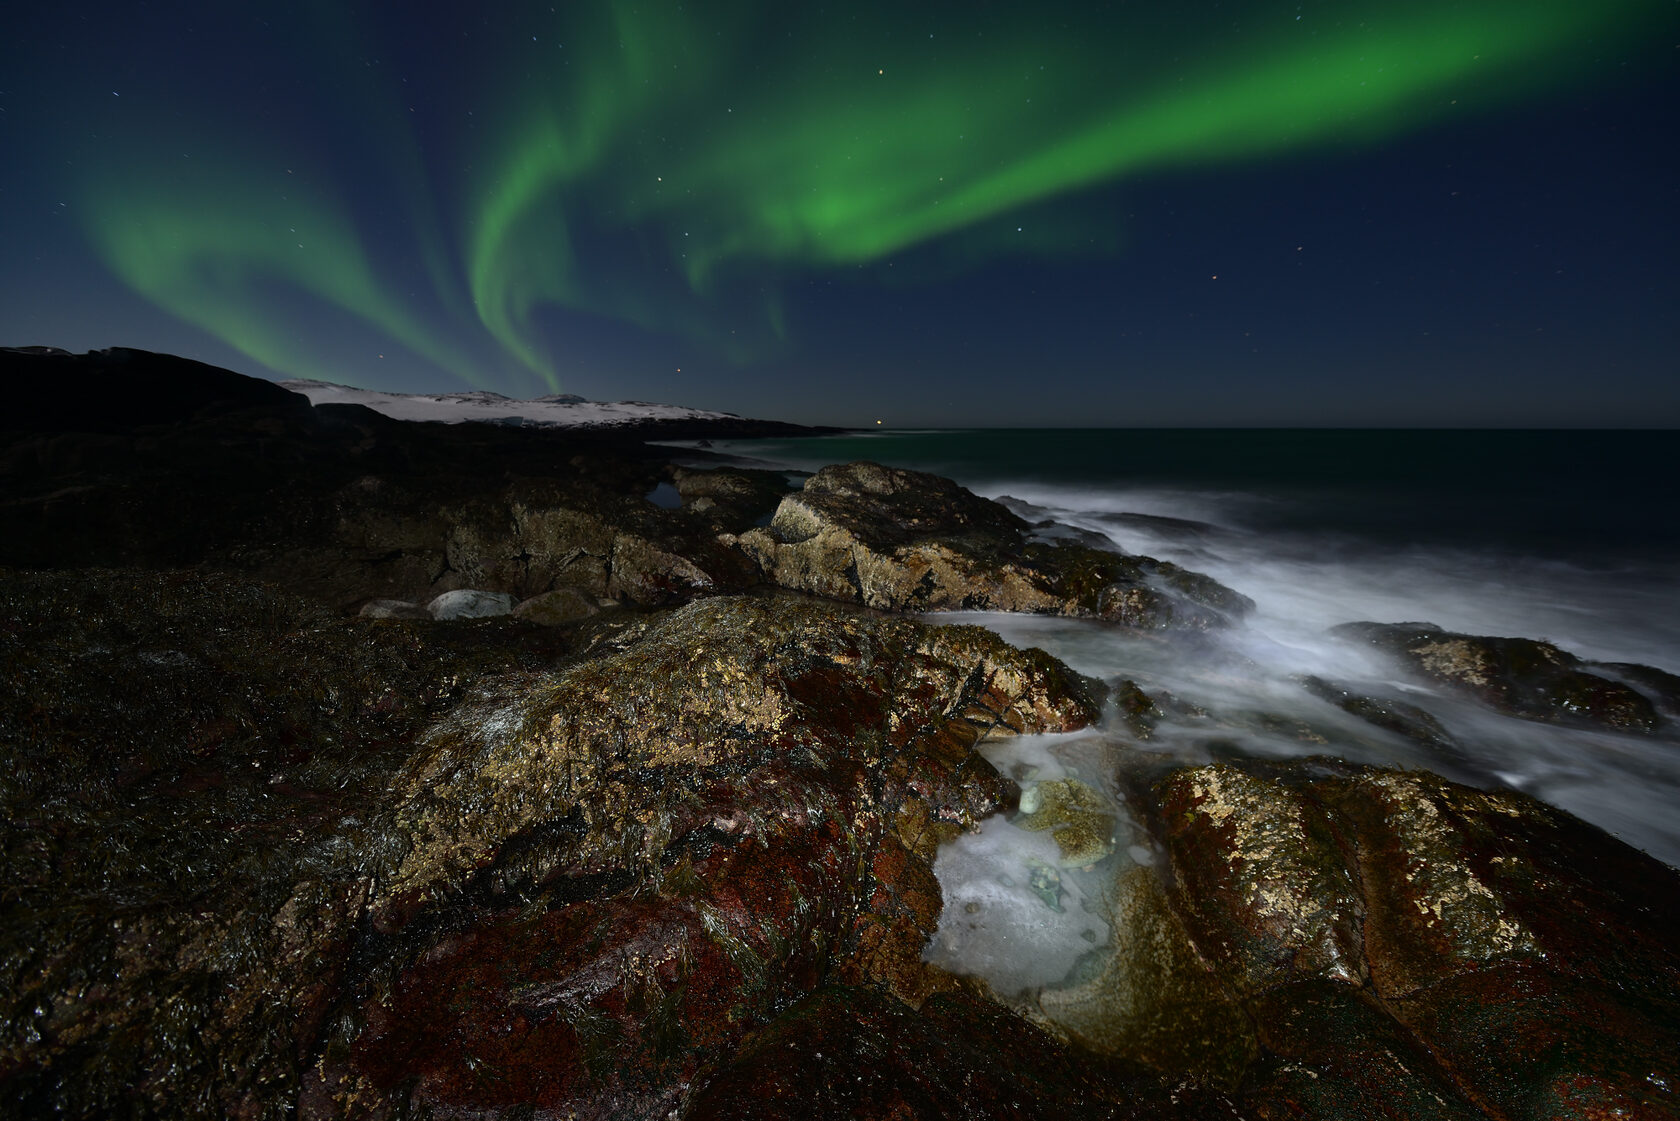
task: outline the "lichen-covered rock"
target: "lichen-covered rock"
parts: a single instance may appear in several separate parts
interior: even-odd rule
[[[664,1116],[700,1069],[829,977],[923,998],[932,986],[918,952],[940,909],[928,864],[939,840],[1012,803],[1015,789],[970,750],[981,735],[1077,726],[1096,718],[1096,699],[1060,665],[973,628],[936,629],[799,600],[707,600],[663,618],[596,617],[577,630],[488,618],[471,627],[409,627],[339,618],[256,585],[193,574],[0,575],[0,636],[6,896],[0,958],[7,984],[0,1042],[0,1111],[22,1115],[367,1116],[414,1108],[520,1114],[538,1106],[596,1116]]]
[[[1175,771],[1158,782],[1148,822],[1168,850],[1170,879],[1161,885],[1146,868],[1120,868],[1111,891],[1115,949],[1088,977],[1039,995],[1038,1009],[1081,1045],[1229,1089],[1241,1107],[1260,1116],[1342,1118],[1680,1116],[1673,1057],[1680,1043],[1680,874],[1568,815],[1518,793],[1477,791],[1425,773],[1383,770],[1320,759],[1225,764]]]
[[[1663,724],[1652,700],[1628,680],[1652,681],[1669,676],[1646,667],[1605,667],[1613,677],[1588,671],[1589,664],[1548,642],[1527,639],[1478,636],[1449,632],[1428,623],[1383,624],[1365,622],[1340,625],[1333,632],[1374,646],[1398,657],[1414,672],[1512,716],[1549,722],[1601,726],[1624,732],[1653,733]]]
[[[1364,979],[1360,935],[1364,908],[1333,822],[1319,805],[1293,788],[1252,776],[1233,766],[1217,765],[1178,773],[1161,785],[1159,804],[1164,833],[1180,892],[1178,901],[1203,952],[1223,964],[1240,987],[1253,992],[1294,976],[1321,976],[1358,985]]]
[[[1002,506],[976,496],[946,478],[867,463],[826,467],[806,481],[802,490],[783,499],[768,527],[749,530],[734,540],[774,584],[887,610],[988,609],[1097,617],[1142,630],[1220,626],[1252,609],[1252,602],[1207,577],[1164,562],[1071,544],[1030,539],[1028,523]]]
[[[1076,679],[1040,653],[1015,651],[978,628],[930,628],[799,599],[707,599],[617,633],[597,655],[557,674],[485,693],[432,731],[428,749],[394,782],[394,828],[407,847],[370,903],[372,925],[401,949],[382,956],[371,1003],[349,1001],[340,1014],[360,1027],[330,1054],[306,1092],[306,1115],[332,1115],[344,1101],[383,1101],[393,1108],[494,1113],[531,1106],[590,1117],[659,1116],[680,1103],[695,1075],[828,976],[876,985],[917,1002],[931,989],[919,952],[938,915],[938,889],[927,869],[937,842],[1005,805],[1011,786],[970,750],[980,735],[1082,726],[1097,710]],[[431,928],[463,892],[485,898],[493,913],[466,935],[437,936]]]
[[[675,486],[683,505],[710,518],[718,532],[741,528],[769,518],[782,498],[793,488],[785,472],[731,468],[703,470],[677,467],[672,472]]]

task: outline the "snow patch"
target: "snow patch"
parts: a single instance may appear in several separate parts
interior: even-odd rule
[[[593,428],[622,426],[669,420],[740,420],[735,414],[642,402],[595,402],[570,394],[549,395],[532,400],[517,400],[487,390],[432,394],[409,394],[362,389],[328,382],[306,379],[291,379],[278,383],[284,388],[306,396],[312,404],[359,404],[396,420],[458,423],[470,421],[525,427]]]

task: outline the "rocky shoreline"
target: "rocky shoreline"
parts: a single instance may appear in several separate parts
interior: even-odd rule
[[[9,1115],[250,1117],[1541,1118],[1680,1115],[1680,875],[1598,829],[1523,795],[1335,759],[1268,760],[1215,750],[1193,766],[1149,751],[1150,723],[1178,702],[1120,679],[1096,681],[975,627],[930,625],[925,611],[981,609],[1061,614],[1178,642],[1239,623],[1253,604],[1208,577],[1039,523],[936,477],[859,463],[808,476],[684,465],[638,438],[394,422],[357,406],[311,406],[271,384],[152,355],[110,373],[125,395],[107,409],[62,410],[46,392],[5,421],[0,530],[0,737],[6,824],[0,1110]],[[1110,933],[1062,982],[1013,993],[939,966],[940,849],[1002,814],[1047,838],[1035,888],[1058,910],[1071,869],[1102,880],[1096,917]],[[1680,680],[1654,667],[1587,664],[1544,642],[1452,634],[1424,624],[1356,624],[1349,634],[1485,706],[1523,718],[1675,740]],[[976,749],[1016,736],[1082,730],[1107,770],[1100,781],[1022,784]],[[1427,713],[1314,678],[1304,686],[1387,733],[1438,742]],[[8,380],[40,386],[49,356],[11,355]]]

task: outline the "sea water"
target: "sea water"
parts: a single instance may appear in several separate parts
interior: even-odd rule
[[[1680,740],[1565,727],[1504,716],[1414,677],[1368,646],[1337,638],[1330,628],[1353,621],[1426,622],[1463,633],[1545,639],[1587,660],[1642,663],[1680,674],[1680,432],[967,430],[874,433],[789,441],[741,441],[717,450],[798,471],[862,459],[947,475],[981,495],[1010,502],[1030,520],[1048,519],[1103,535],[1119,550],[1157,557],[1207,574],[1256,601],[1253,614],[1227,631],[1176,639],[1134,634],[1093,621],[995,613],[941,613],[929,621],[979,623],[1018,645],[1043,647],[1081,672],[1113,683],[1124,679],[1175,701],[1139,749],[1195,765],[1228,753],[1280,757],[1328,753],[1375,765],[1423,768],[1484,788],[1515,788],[1574,813],[1672,865],[1680,866]],[[937,868],[948,903],[929,958],[988,976],[1003,991],[1053,984],[1069,962],[1106,937],[1100,883],[1113,869],[1056,869],[1061,910],[1047,914],[1031,870],[1052,863],[1045,839],[1000,817],[942,850]],[[1091,759],[1092,743],[1125,752],[1125,736],[1093,734],[1000,741],[981,749],[1024,787],[1069,773],[1101,787],[1115,760]],[[1449,734],[1446,745],[1421,744],[1362,722],[1303,687],[1305,676],[1428,711]],[[1114,862],[1155,860],[1111,784],[1116,824]]]

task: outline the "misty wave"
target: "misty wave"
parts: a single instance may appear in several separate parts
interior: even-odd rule
[[[1015,485],[994,488],[1019,512],[1104,535],[1118,547],[1197,568],[1255,600],[1253,615],[1228,631],[1189,635],[1138,635],[1087,620],[987,612],[938,613],[926,621],[979,623],[1017,645],[1045,648],[1082,673],[1113,683],[1128,679],[1167,704],[1147,738],[1136,739],[1114,718],[1102,728],[1072,735],[1020,737],[981,744],[980,751],[1027,792],[1042,781],[1072,775],[1102,790],[1114,808],[1113,852],[1095,867],[1056,869],[1057,905],[1047,906],[1042,880],[1051,860],[1041,837],[1000,816],[942,846],[934,869],[947,903],[923,957],[951,971],[982,976],[1005,996],[1061,987],[1098,968],[1113,946],[1103,916],[1127,866],[1157,862],[1148,834],[1127,811],[1118,776],[1137,752],[1178,764],[1199,765],[1236,755],[1284,758],[1328,754],[1376,766],[1425,769],[1477,787],[1518,789],[1597,825],[1670,864],[1680,866],[1680,745],[1670,739],[1550,725],[1506,716],[1405,676],[1382,653],[1330,633],[1341,622],[1427,620],[1467,633],[1547,638],[1586,658],[1643,661],[1669,670],[1680,664],[1672,621],[1677,597],[1673,576],[1652,565],[1598,571],[1554,560],[1436,548],[1377,550],[1325,534],[1315,539],[1245,528],[1240,515],[1260,507],[1247,496],[1225,508],[1223,496],[1052,490]],[[1314,680],[1427,712],[1443,731],[1438,742],[1420,742],[1353,716],[1309,687]]]
[[[1614,461],[1593,466],[1571,434],[1513,436],[1516,446],[1545,445],[1566,473],[1597,472],[1575,491],[1606,495],[1604,509],[1538,504],[1552,520],[1536,524],[1536,501],[1509,501],[1520,482],[1438,470],[1405,479],[1411,436],[1387,433],[1345,479],[1334,456],[1294,460],[1292,473],[1272,469],[1268,453],[1300,449],[1280,434],[1134,433],[887,432],[773,444],[735,444],[735,452],[805,472],[862,457],[946,476],[1015,510],[1042,540],[1096,539],[1206,574],[1255,601],[1253,613],[1227,630],[1140,635],[1091,620],[983,612],[931,614],[928,623],[979,623],[1017,646],[1040,646],[1088,677],[1135,684],[1156,699],[1160,717],[1142,733],[1115,714],[1086,732],[983,741],[977,750],[1021,784],[1025,801],[1040,783],[1073,777],[1108,800],[1114,826],[1108,854],[1092,866],[1063,862],[1019,814],[996,817],[941,847],[935,868],[947,904],[924,956],[958,973],[978,973],[1004,994],[1056,987],[1082,975],[1113,949],[1111,893],[1134,866],[1157,863],[1161,854],[1127,806],[1124,774],[1231,758],[1330,755],[1369,765],[1427,770],[1472,786],[1517,789],[1590,822],[1671,865],[1680,866],[1680,747],[1674,738],[1553,725],[1507,716],[1415,677],[1374,647],[1333,633],[1340,624],[1426,622],[1460,633],[1546,640],[1587,661],[1640,663],[1680,671],[1680,535],[1655,516],[1643,490],[1600,486],[1621,471]],[[1346,693],[1421,716],[1409,736],[1369,722],[1335,704]],[[1146,478],[1116,456],[1140,441],[1147,447]],[[1555,472],[1530,481],[1537,494],[1571,494]],[[1465,435],[1464,442],[1505,446],[1498,433]],[[1198,457],[1230,447],[1227,461],[1208,466]],[[1332,433],[1324,442],[1333,450],[1361,444]],[[1644,490],[1661,490],[1659,475],[1646,473]]]
[[[1341,623],[1425,621],[1463,633],[1544,639],[1588,660],[1646,663],[1672,672],[1680,663],[1680,582],[1672,567],[1643,558],[1616,566],[1448,547],[1381,547],[1330,531],[1314,534],[1261,530],[1265,500],[1247,495],[1063,488],[1016,482],[975,488],[988,496],[1009,499],[1019,512],[1104,535],[1122,550],[1158,557],[1205,573],[1255,600],[1254,614],[1229,631],[1177,639],[1133,635],[1086,621],[989,613],[931,616],[930,621],[964,621],[984,624],[1015,644],[1040,646],[1092,677],[1130,680],[1152,693],[1167,693],[1201,716],[1183,718],[1170,707],[1146,747],[1200,764],[1226,752],[1279,757],[1329,753],[1368,764],[1427,769],[1475,786],[1515,788],[1574,813],[1672,865],[1680,865],[1680,746],[1667,739],[1546,724],[1505,716],[1404,675],[1379,651],[1329,633]],[[1447,733],[1440,745],[1424,745],[1353,717],[1303,684],[1314,677],[1370,697],[1416,706],[1431,715]]]

